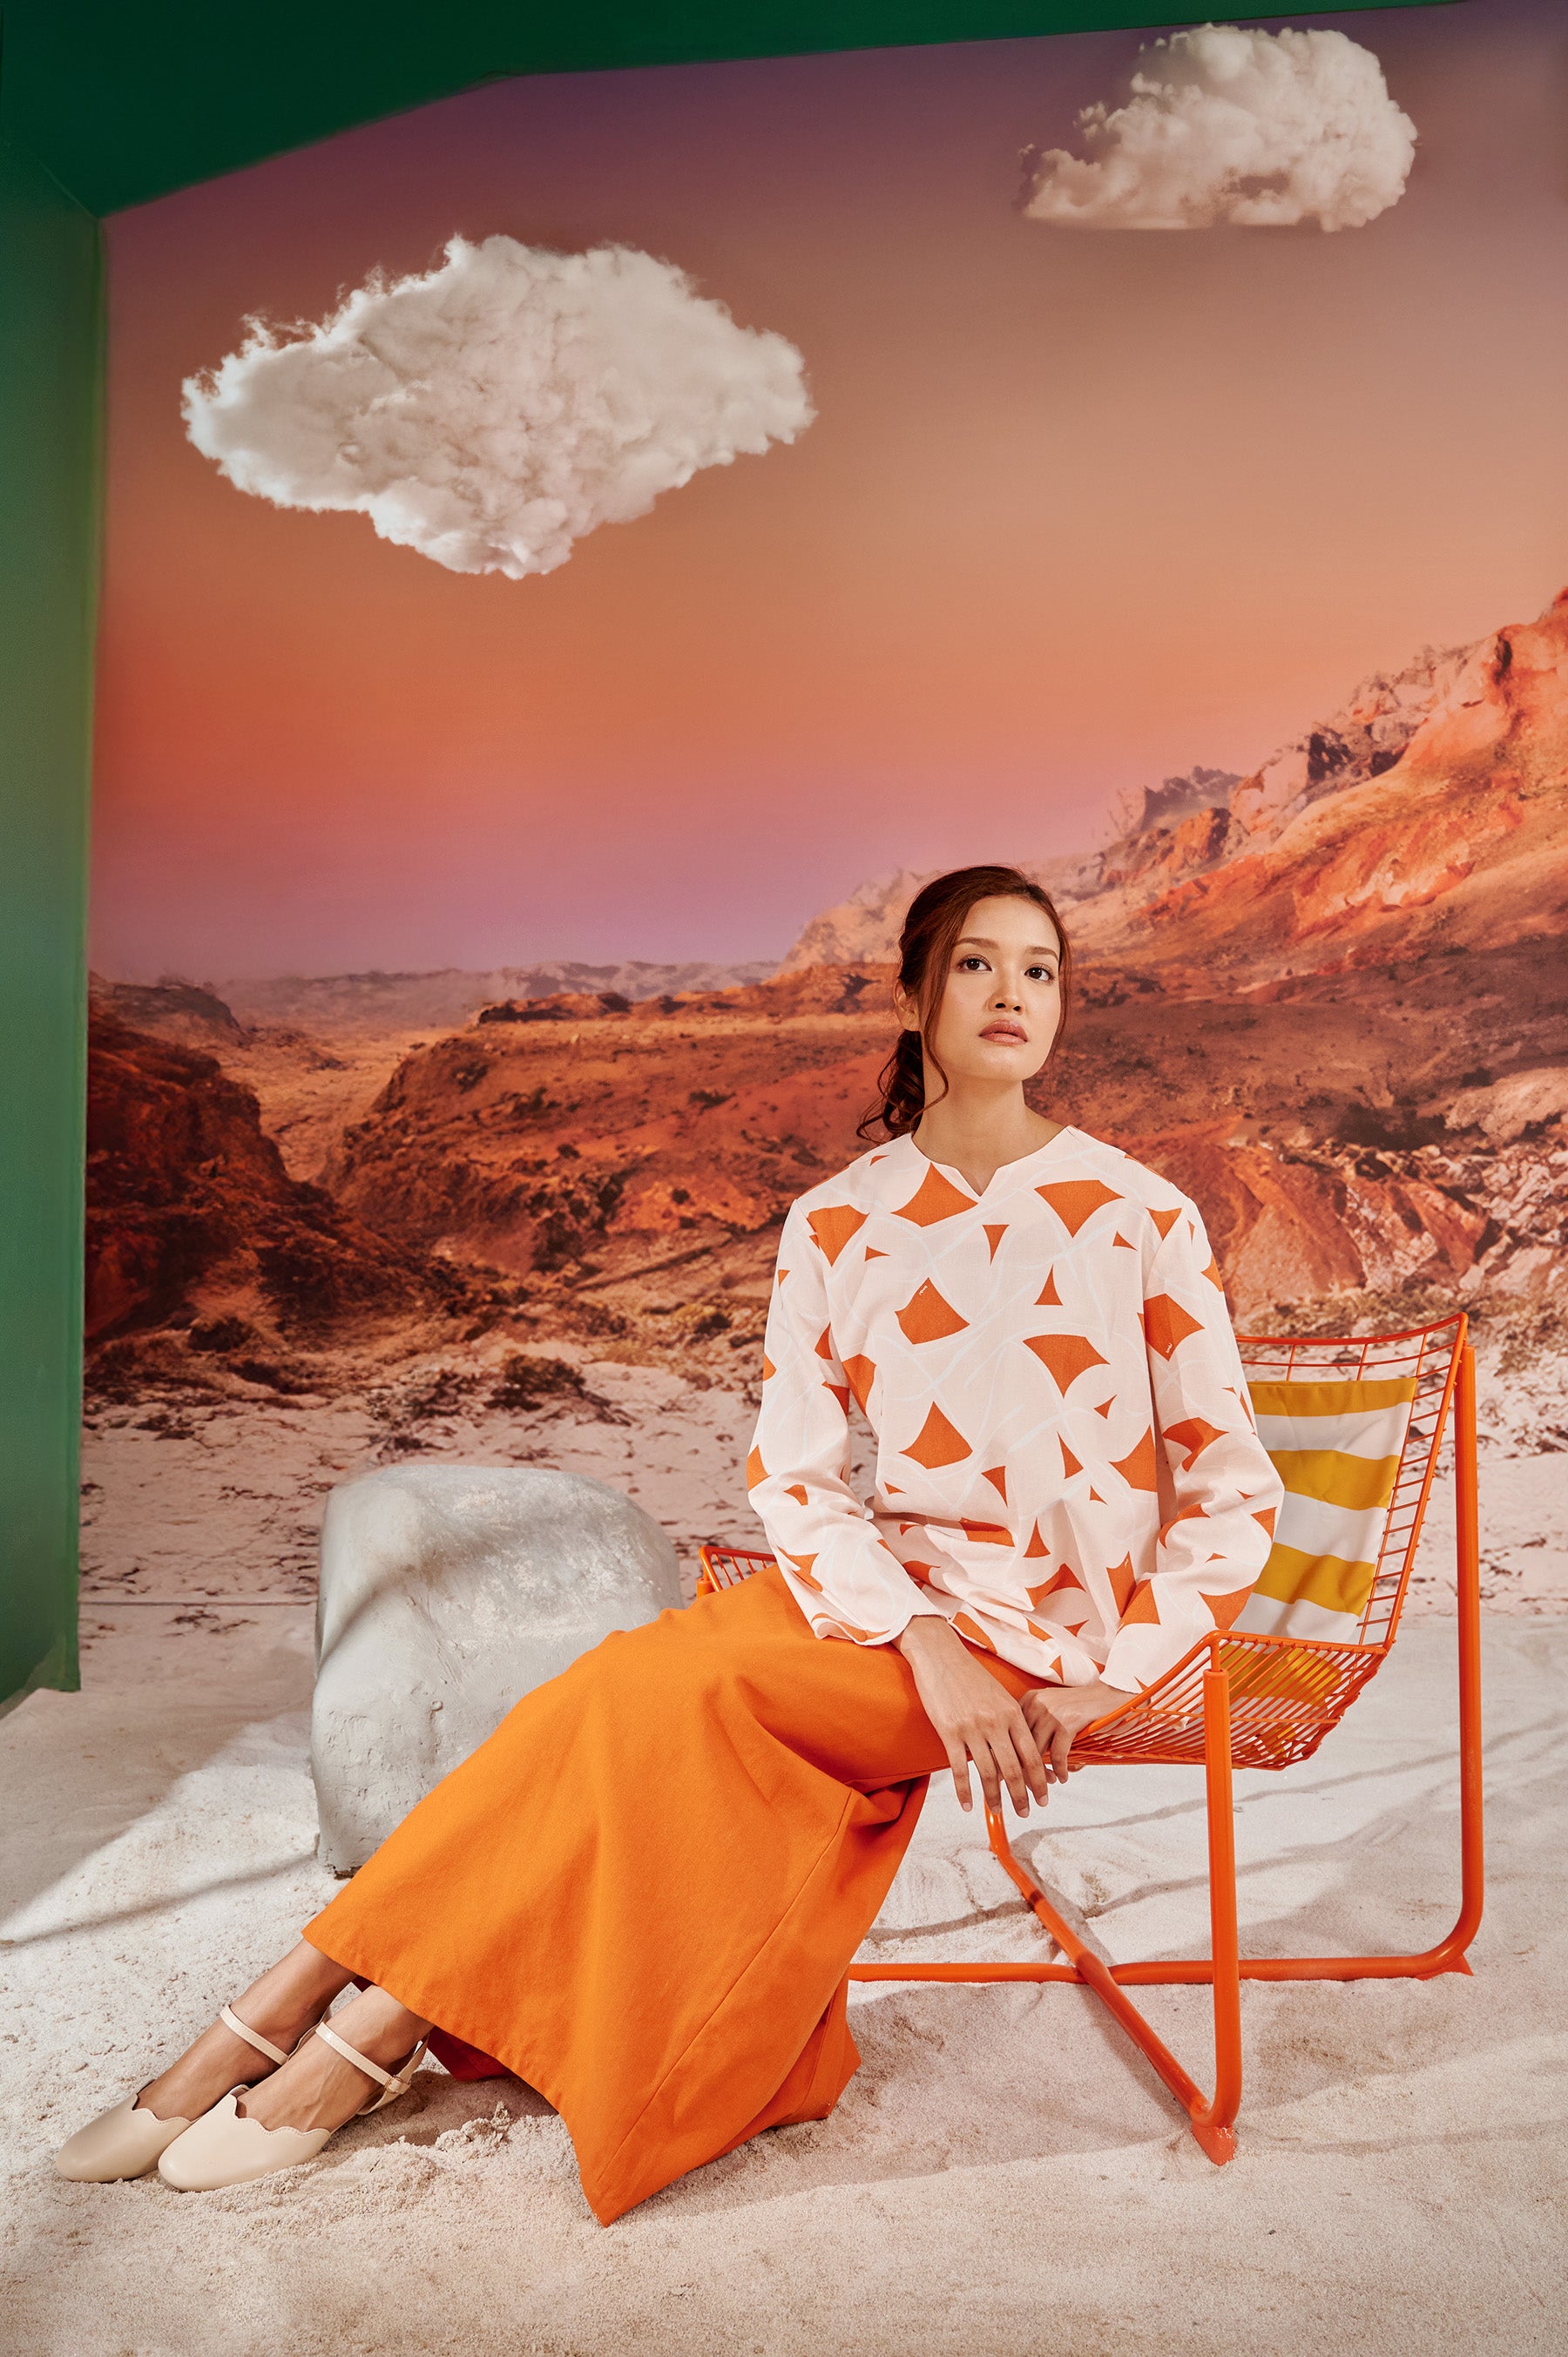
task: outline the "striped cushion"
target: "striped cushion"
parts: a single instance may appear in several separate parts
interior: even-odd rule
[[[1285,1492],[1271,1555],[1252,1595],[1234,1624],[1239,1630],[1326,1641],[1355,1641],[1369,1598],[1415,1393],[1414,1377],[1352,1382],[1256,1382],[1249,1385],[1260,1437],[1283,1480]]]

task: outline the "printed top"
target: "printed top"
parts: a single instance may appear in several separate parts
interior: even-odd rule
[[[962,1635],[1050,1683],[1107,1682],[1132,1693],[1155,1681],[1205,1633],[1235,1620],[1266,1561],[1282,1484],[1256,1434],[1219,1273],[1197,1210],[1177,1189],[1116,1149],[1069,1126],[1036,1152],[998,1169],[982,1196],[905,1137],[873,1150],[793,1204],[783,1231],[767,1333],[761,1411],[747,1470],[752,1501],[790,1587],[819,1636],[879,1644],[897,1636],[915,1613],[943,1613]],[[852,1394],[877,1437],[875,1496],[867,1507],[847,1485]]]

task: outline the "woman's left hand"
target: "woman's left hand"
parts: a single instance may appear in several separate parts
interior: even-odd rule
[[[1084,1685],[1047,1685],[1031,1689],[1022,1696],[1020,1705],[1043,1758],[1047,1758],[1058,1780],[1064,1780],[1069,1772],[1070,1746],[1074,1736],[1090,1724],[1135,1698],[1131,1694],[1098,1680]]]

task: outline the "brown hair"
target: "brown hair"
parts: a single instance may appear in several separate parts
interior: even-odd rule
[[[1051,920],[1061,948],[1059,974],[1061,1017],[1047,1062],[1054,1059],[1065,1030],[1071,994],[1072,964],[1070,946],[1060,918],[1048,894],[1015,867],[990,865],[971,866],[936,877],[918,891],[910,904],[900,936],[898,984],[919,1010],[919,1029],[905,1028],[877,1080],[882,1101],[858,1125],[857,1135],[871,1143],[913,1131],[926,1107],[925,1070],[928,1060],[947,1091],[947,1080],[929,1040],[946,988],[950,961],[972,907],[989,898],[1014,897],[1030,900]]]

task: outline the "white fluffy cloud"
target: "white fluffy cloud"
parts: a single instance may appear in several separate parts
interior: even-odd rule
[[[1156,41],[1142,52],[1126,102],[1113,110],[1097,102],[1078,116],[1086,157],[1059,150],[1026,152],[1024,210],[1029,218],[1066,227],[1192,230],[1224,223],[1271,227],[1316,221],[1326,231],[1364,225],[1397,201],[1403,190],[1415,147],[1415,127],[1390,97],[1378,58],[1337,30],[1265,30],[1208,25]]]
[[[477,245],[455,236],[439,268],[392,282],[375,275],[319,325],[285,331],[252,320],[243,348],[182,387],[188,437],[238,487],[285,507],[365,512],[379,534],[456,571],[526,577],[565,563],[575,542],[601,523],[631,520],[702,468],[792,440],[812,419],[800,353],[780,334],[739,328],[721,304],[699,296],[682,272],[641,252],[615,247],[562,255],[495,234]]]

